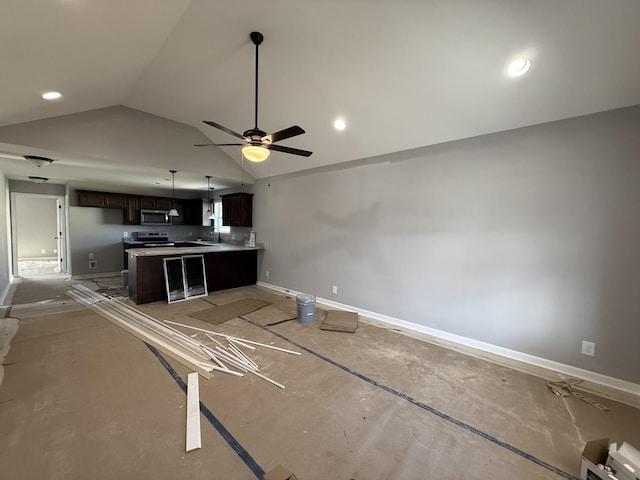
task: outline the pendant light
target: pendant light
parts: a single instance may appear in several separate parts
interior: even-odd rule
[[[207,180],[207,193],[208,209],[206,213],[208,219],[215,219],[214,213],[214,209],[212,204],[212,200],[210,194],[211,190],[213,190],[210,186],[210,182],[211,176],[206,176]]]
[[[171,217],[177,217],[180,215],[179,214],[174,206],[175,196],[175,175],[176,171],[174,170],[169,170],[172,175],[172,197],[171,208],[168,214]]]

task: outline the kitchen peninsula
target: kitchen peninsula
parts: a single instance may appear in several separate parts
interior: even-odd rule
[[[137,304],[143,304],[167,299],[163,266],[163,259],[180,257],[186,255],[203,255],[205,267],[208,290],[213,291],[255,284],[257,280],[257,252],[264,247],[248,247],[240,245],[219,243],[214,245],[202,241],[201,245],[196,245],[184,247],[136,248],[127,249],[129,276],[129,298]]]

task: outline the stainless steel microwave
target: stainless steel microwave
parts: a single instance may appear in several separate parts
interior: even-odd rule
[[[141,221],[140,224],[150,226],[157,225],[164,226],[171,225],[171,218],[168,210],[163,210],[141,209],[140,212]]]

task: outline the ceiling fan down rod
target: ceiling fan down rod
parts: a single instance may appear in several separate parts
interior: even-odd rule
[[[252,32],[250,35],[251,41],[255,44],[256,48],[255,61],[255,127],[256,131],[258,128],[258,80],[259,58],[259,46],[262,42],[264,38],[260,32]]]

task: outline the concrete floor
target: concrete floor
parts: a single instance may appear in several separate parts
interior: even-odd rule
[[[4,479],[136,478],[253,479],[281,463],[297,474],[299,480],[356,479],[547,479],[578,477],[581,451],[587,440],[606,437],[640,446],[640,409],[588,394],[611,410],[605,413],[576,398],[554,396],[544,380],[363,322],[355,334],[321,331],[317,323],[306,325],[291,321],[266,328],[240,317],[210,329],[303,352],[300,357],[264,350],[252,353],[265,374],[287,386],[282,390],[254,376],[239,378],[217,373],[211,380],[200,379],[202,449],[185,453],[186,398],[183,386],[190,369],[154,350],[99,315],[69,299],[65,294],[73,281],[57,278],[25,279],[17,286],[8,317],[22,317],[5,362],[5,377],[0,389],[0,463]],[[274,300],[274,293],[259,287],[244,287],[174,304],[156,303],[137,307],[158,319],[198,325],[188,313],[245,297]],[[117,278],[112,286],[100,280],[93,288],[117,287]],[[8,318],[0,324],[10,327]]]

